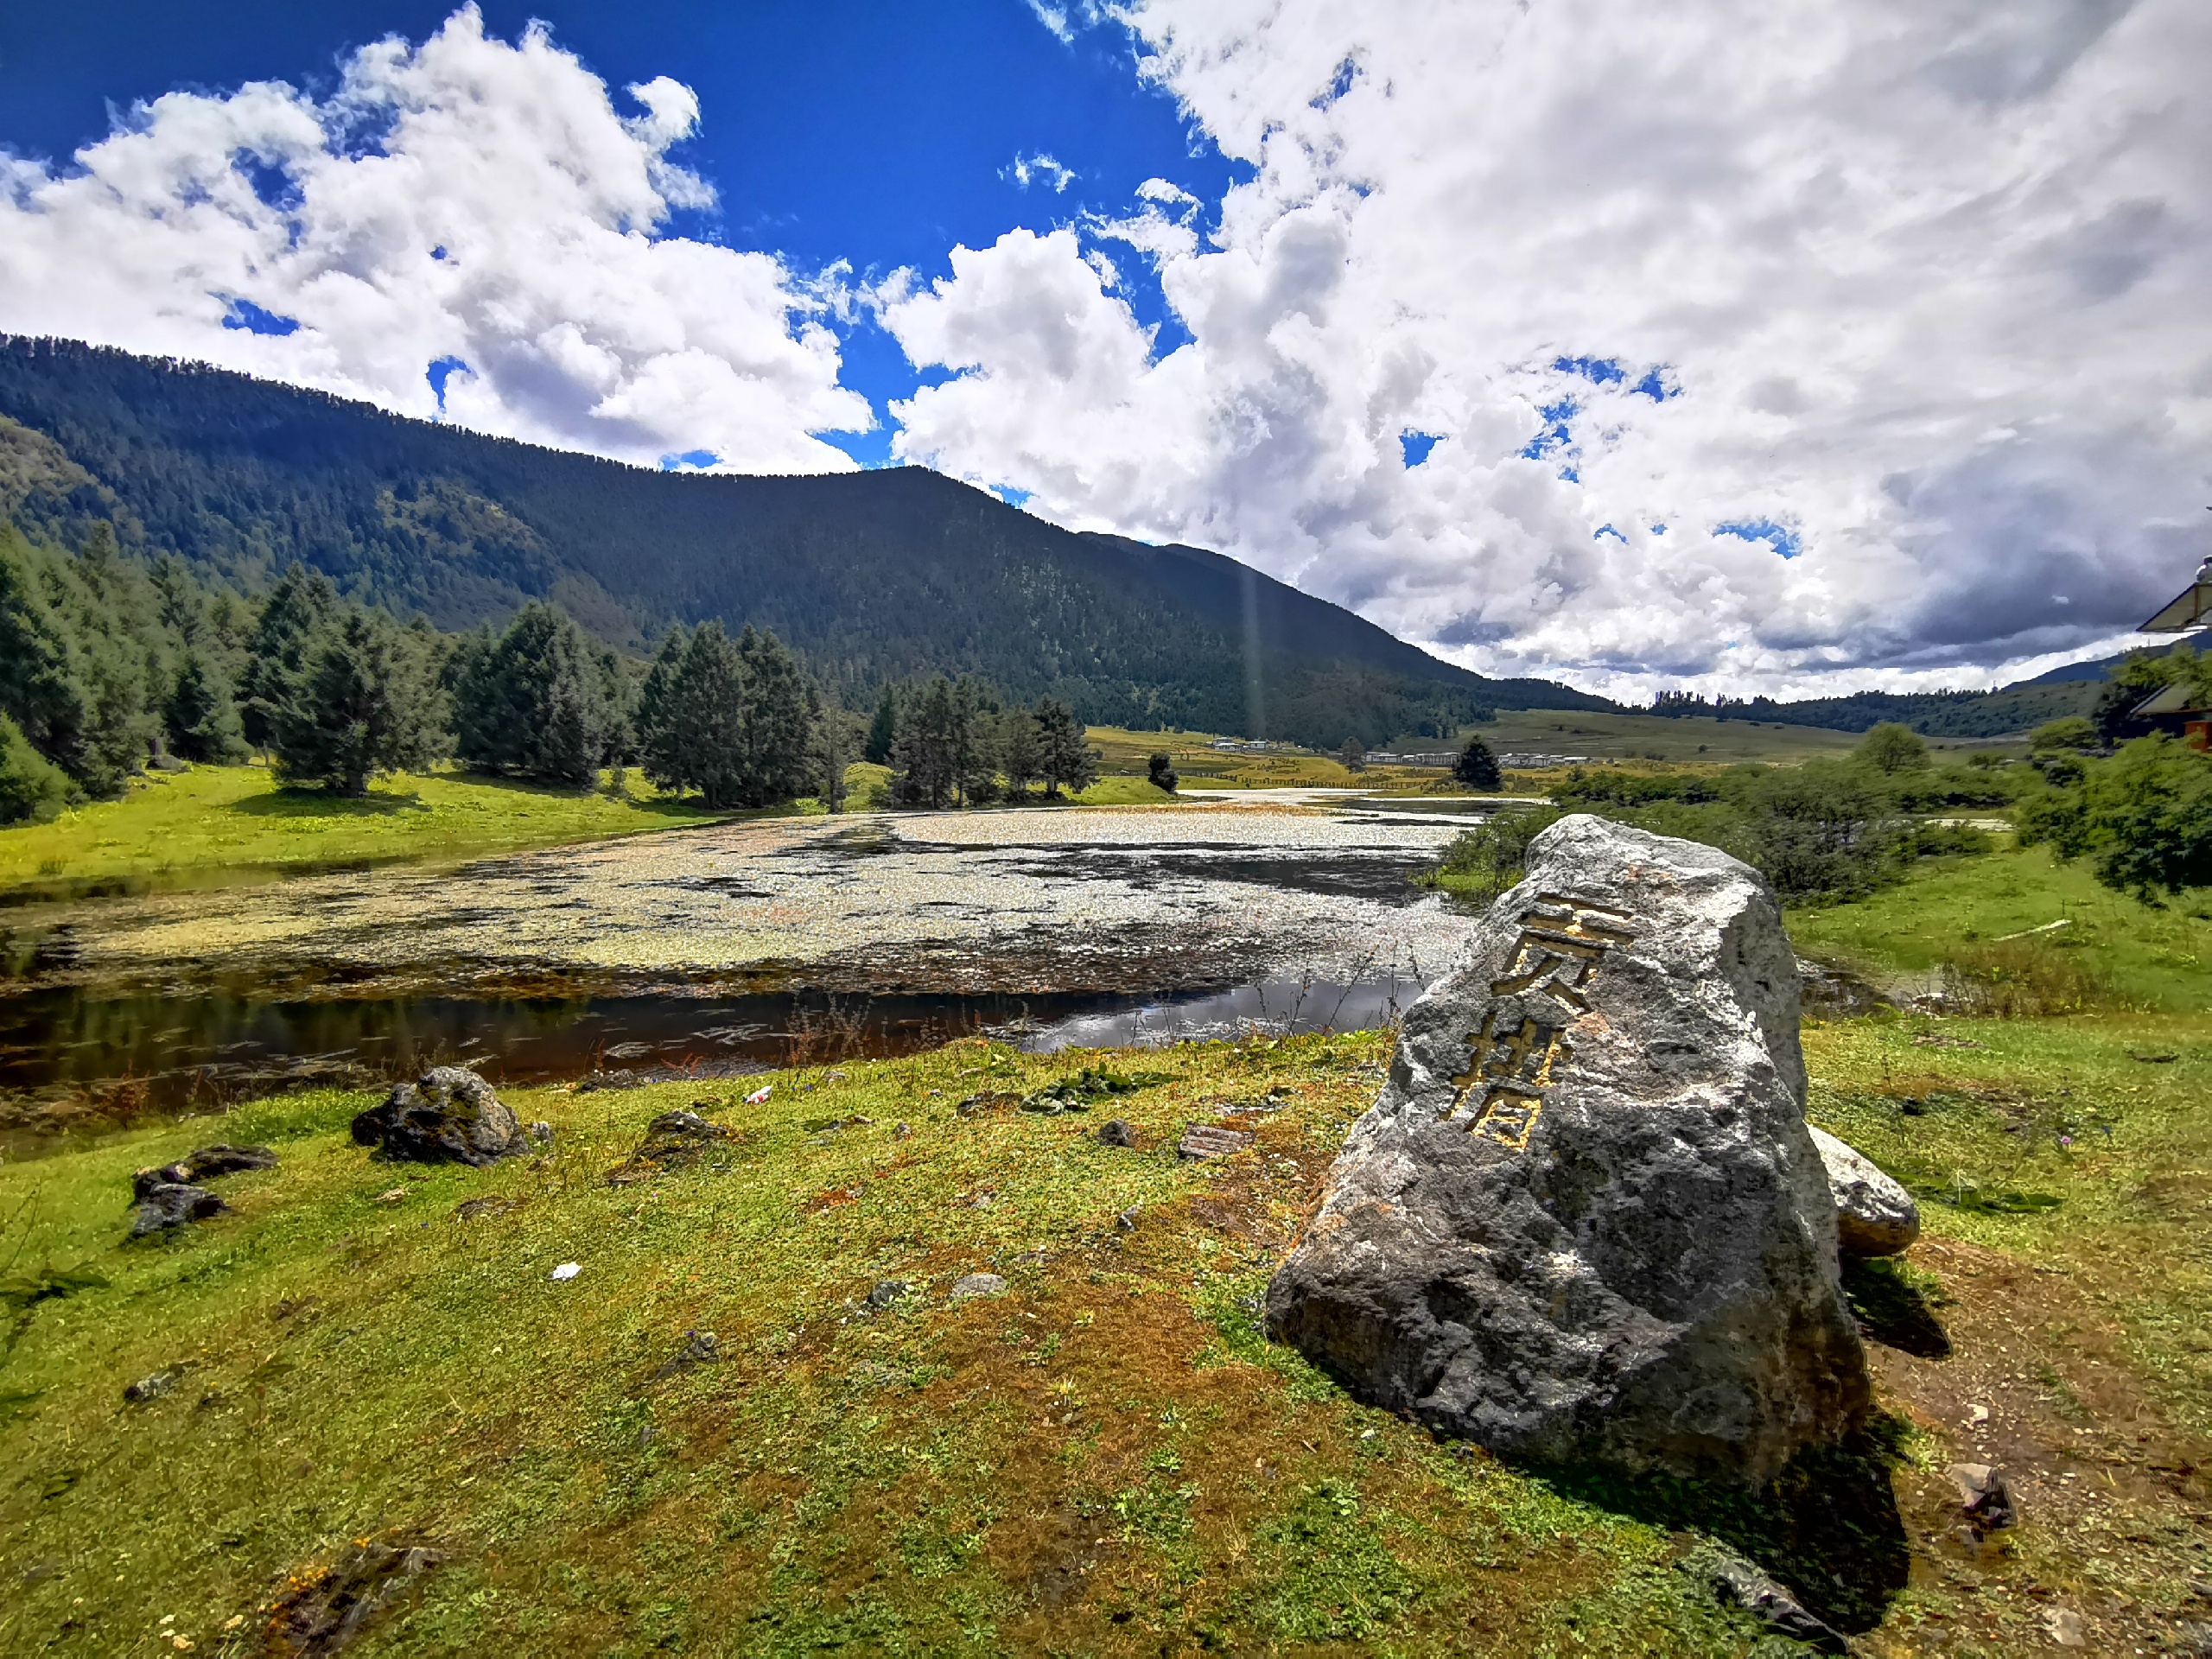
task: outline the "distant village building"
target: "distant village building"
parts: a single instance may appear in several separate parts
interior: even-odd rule
[[[2166,731],[2178,730],[2190,746],[2202,751],[2212,747],[2212,709],[2207,709],[2202,692],[2193,680],[2183,679],[2161,689],[2134,709],[2133,716]],[[2150,633],[2193,634],[2212,626],[2212,557],[2202,564],[2191,586],[2140,626],[2139,632]]]

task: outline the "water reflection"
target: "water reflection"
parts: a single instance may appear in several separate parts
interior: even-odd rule
[[[94,1116],[109,1122],[213,1109],[272,1091],[316,1086],[370,1087],[440,1063],[467,1063],[496,1081],[530,1084],[584,1078],[609,1086],[679,1077],[717,1077],[790,1066],[917,1053],[963,1036],[989,1035],[1039,1052],[1075,1046],[1144,1046],[1247,1034],[1364,1028],[1393,1021],[1421,989],[1421,980],[1403,968],[1342,983],[1301,977],[1158,995],[758,995],[733,997],[655,996],[552,1000],[394,999],[269,1002],[235,995],[92,999],[63,990],[0,1000],[0,1129],[52,1131]]]

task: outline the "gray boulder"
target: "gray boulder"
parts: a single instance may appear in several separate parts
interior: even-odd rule
[[[1877,1256],[1903,1253],[1916,1238],[1921,1227],[1916,1205],[1908,1192],[1855,1148],[1815,1126],[1809,1131],[1821,1157],[1835,1209],[1840,1248],[1846,1255]]]
[[[375,1147],[377,1157],[393,1161],[460,1162],[480,1167],[531,1150],[512,1109],[501,1102],[490,1084],[473,1072],[459,1067],[435,1067],[414,1083],[397,1085],[381,1105],[359,1114],[353,1121],[352,1134],[356,1143]]]
[[[151,1185],[140,1192],[132,1216],[130,1236],[137,1238],[225,1213],[230,1207],[214,1192],[189,1184],[164,1182]]]
[[[1834,1205],[1804,1120],[1796,966],[1774,897],[1755,871],[1716,850],[1578,814],[1532,841],[1523,883],[1499,899],[1474,933],[1463,963],[1408,1010],[1387,1084],[1332,1166],[1319,1211],[1268,1289],[1268,1327],[1367,1400],[1509,1456],[1764,1482],[1802,1447],[1839,1437],[1863,1418],[1870,1397],[1863,1351],[1840,1287]]]

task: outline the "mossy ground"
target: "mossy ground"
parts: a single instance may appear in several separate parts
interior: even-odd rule
[[[1900,1268],[1853,1270],[1885,1414],[1873,1440],[1764,1500],[1511,1468],[1361,1406],[1257,1331],[1255,1300],[1381,1075],[1381,1034],[1193,1046],[1138,1057],[1033,1056],[972,1041],[915,1058],[627,1092],[514,1091],[518,1112],[556,1126],[553,1153],[482,1171],[376,1164],[344,1132],[364,1096],[297,1095],[0,1169],[0,1268],[10,1345],[0,1386],[0,1651],[259,1652],[269,1598],[359,1538],[427,1539],[447,1558],[363,1637],[369,1652],[944,1652],[1746,1653],[1758,1634],[1670,1566],[1706,1535],[1755,1554],[1877,1655],[2043,1651],[2057,1612],[2080,1616],[2088,1652],[2161,1651],[2212,1566],[2212,1018],[2200,1010],[1981,1021],[1900,1014],[1808,1027],[1813,1115],[1920,1189],[1927,1231]],[[142,1246],[122,1243],[130,1171],[216,1138],[274,1144],[283,1166],[220,1183],[236,1212]],[[693,1104],[740,1136],[696,1166],[618,1186],[606,1180],[658,1111]],[[1995,1462],[2011,1473],[2024,1524],[1993,1546],[1960,1537],[1946,1465]],[[1024,1114],[1017,1097],[1097,1063],[1169,1078],[1079,1116]],[[1179,1162],[1175,1136],[1229,1107],[1257,1141],[1227,1160]],[[662,1376],[691,1330],[714,1332],[724,1358]],[[949,1304],[952,1280],[982,1268],[1007,1277],[1006,1295]],[[1135,1150],[1099,1146],[1095,1128],[1109,1113],[1135,1125]],[[880,1279],[909,1281],[914,1294],[871,1314],[862,1300]],[[124,1386],[167,1370],[176,1385],[134,1406]],[[1961,865],[1917,874],[1923,913]]]

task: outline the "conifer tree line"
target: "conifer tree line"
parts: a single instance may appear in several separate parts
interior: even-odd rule
[[[884,688],[868,728],[863,757],[892,768],[891,794],[899,804],[934,808],[1029,798],[1032,785],[1042,783],[1046,799],[1086,788],[1098,778],[1099,753],[1086,743],[1084,728],[1065,703],[1047,696],[1027,708],[1008,702],[991,683],[970,675],[954,682],[939,675],[917,685]]]
[[[504,627],[454,637],[342,597],[327,577],[294,564],[258,602],[200,582],[177,559],[147,563],[122,554],[103,523],[77,555],[34,543],[0,524],[0,823],[44,818],[76,802],[119,796],[133,775],[186,762],[242,762],[259,750],[287,782],[358,798],[378,774],[423,768],[449,754],[475,771],[578,787],[596,784],[601,767],[639,763],[661,788],[697,791],[710,807],[753,806],[813,793],[841,805],[852,718],[823,701],[794,656],[773,634],[747,627],[733,640],[718,623],[671,634],[646,672],[594,643],[557,607],[533,601]]]

